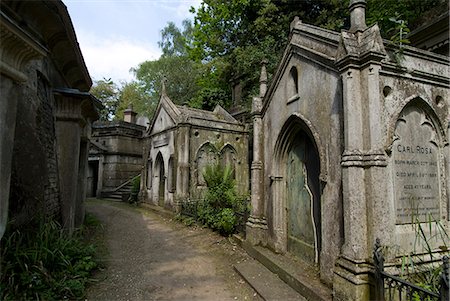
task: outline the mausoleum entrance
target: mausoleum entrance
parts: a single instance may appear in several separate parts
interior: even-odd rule
[[[158,191],[155,195],[157,198],[157,202],[159,206],[164,206],[165,200],[165,176],[164,161],[162,157],[161,153],[158,153],[155,164],[155,174],[156,182],[154,187],[157,187]]]
[[[307,135],[302,131],[295,135],[287,156],[286,178],[287,196],[287,250],[294,255],[308,262],[314,263],[318,263],[318,258],[320,235],[320,201],[319,178],[319,156],[313,144]]]

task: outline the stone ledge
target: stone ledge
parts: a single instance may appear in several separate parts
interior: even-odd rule
[[[286,256],[274,253],[268,249],[258,246],[254,246],[235,234],[234,238],[241,247],[251,256],[260,262],[269,270],[276,275],[287,284],[308,300],[313,301],[332,301],[332,290],[320,281],[317,273],[310,267],[302,264]]]
[[[267,301],[286,300],[293,300],[306,301],[306,299],[284,282],[276,275],[270,271],[261,264],[254,260],[250,260],[235,265],[234,268],[244,279],[258,294],[262,299]]]

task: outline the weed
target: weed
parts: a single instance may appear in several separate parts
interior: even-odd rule
[[[2,240],[1,249],[1,261],[2,273],[0,277],[0,300],[26,300],[30,299],[45,300],[78,299],[83,298],[86,286],[90,281],[91,274],[98,266],[95,256],[96,248],[93,244],[87,243],[82,237],[90,228],[99,226],[99,221],[87,214],[86,225],[69,236],[56,221],[39,221],[27,227],[13,230],[10,224]]]
[[[219,164],[214,164],[206,167],[205,171],[203,175],[207,185],[207,189],[204,200],[197,204],[197,216],[198,220],[207,226],[219,232],[223,235],[231,235],[236,229],[237,224],[239,220],[235,212],[244,213],[248,208],[248,202],[246,198],[238,196],[236,189],[236,185],[233,176],[233,169],[228,165],[224,167]]]

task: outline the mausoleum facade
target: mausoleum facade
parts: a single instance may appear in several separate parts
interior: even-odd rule
[[[201,198],[206,188],[203,172],[206,166],[216,163],[228,164],[233,168],[238,192],[245,195],[249,188],[248,143],[248,132],[246,126],[236,120],[226,111],[218,105],[213,112],[175,105],[166,94],[163,87],[163,92],[154,117],[144,140],[144,166],[141,178],[141,196],[144,202],[176,210],[181,201],[196,200]]]
[[[371,300],[370,277],[373,267],[371,258],[375,240],[379,238],[384,248],[392,251],[386,265],[394,264],[400,257],[413,251],[420,252],[414,244],[415,236],[413,224],[426,222],[430,219],[438,222],[449,234],[449,148],[448,144],[449,126],[450,72],[449,57],[408,46],[396,47],[382,39],[377,25],[367,27],[365,23],[365,1],[353,0],[350,5],[351,17],[351,29],[340,33],[304,24],[298,18],[292,22],[289,42],[276,72],[268,87],[264,64],[262,69],[260,95],[253,100],[253,160],[251,166],[251,187],[252,211],[247,226],[247,240],[253,244],[266,246],[280,253],[289,253],[307,266],[312,265],[318,268],[321,280],[333,288],[335,300]],[[432,246],[435,253],[440,253],[439,242],[435,241]],[[429,235],[436,234],[438,225],[434,225]]]

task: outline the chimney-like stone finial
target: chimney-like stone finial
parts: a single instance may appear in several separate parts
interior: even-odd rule
[[[266,59],[262,60],[261,65],[260,84],[260,96],[262,99],[265,95],[267,90],[267,75],[266,66],[268,62]]]
[[[123,114],[124,116],[124,121],[130,123],[136,123],[136,117],[137,113],[133,110],[133,105],[131,104],[129,104],[126,110],[125,109]]]
[[[365,18],[366,0],[351,0],[349,5],[351,26],[349,31],[352,32],[364,31],[367,27],[365,20]]]

